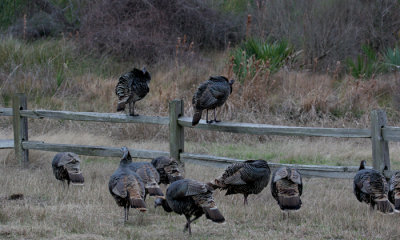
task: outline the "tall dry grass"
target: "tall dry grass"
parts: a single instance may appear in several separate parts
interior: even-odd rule
[[[134,210],[130,211],[130,220],[124,224],[122,208],[118,207],[109,193],[107,184],[109,177],[118,166],[119,158],[84,158],[82,168],[86,182],[84,187],[71,187],[67,190],[53,177],[50,163],[53,153],[35,152],[31,158],[36,164],[25,170],[8,165],[0,167],[0,181],[2,182],[0,194],[0,237],[4,239],[158,239],[188,239],[188,232],[182,232],[186,218],[173,213],[165,213],[161,208],[153,209],[153,198],[147,198],[148,211],[144,214]],[[214,197],[220,210],[226,219],[226,224],[215,224],[202,217],[192,225],[193,239],[364,239],[396,239],[400,234],[400,230],[396,225],[398,214],[385,216],[370,210],[368,206],[358,202],[352,192],[352,180],[304,179],[303,205],[299,212],[291,213],[289,219],[283,219],[281,211],[270,193],[269,186],[258,195],[250,195],[248,207],[243,207],[243,196],[224,196],[223,192],[215,191]],[[207,181],[219,175],[222,170],[186,164],[186,177],[203,181]],[[24,195],[24,200],[8,200],[9,195],[19,193]]]

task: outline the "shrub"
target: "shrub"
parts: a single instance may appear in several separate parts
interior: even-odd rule
[[[256,39],[251,38],[245,42],[240,46],[233,50],[231,56],[233,56],[233,70],[237,77],[241,80],[247,76],[253,76],[260,70],[267,70],[271,73],[275,73],[283,66],[290,55],[293,54],[294,48],[286,41],[277,41],[271,42],[267,41],[263,41]]]
[[[363,45],[362,48],[363,55],[358,55],[356,60],[354,61],[350,58],[348,58],[346,62],[347,64],[351,74],[356,78],[369,78],[373,76],[375,74],[382,71],[381,65],[378,58],[377,54],[372,47],[371,47],[367,45]]]
[[[337,61],[343,61],[347,58],[362,54],[361,45],[367,42],[377,51],[381,51],[389,46],[393,46],[397,39],[397,33],[400,28],[400,2],[396,0],[373,0],[369,1],[357,0],[353,1],[341,0],[321,0],[317,1],[301,0],[290,0],[286,1],[276,0],[266,0],[252,8],[253,22],[252,32],[254,36],[265,37],[271,37],[275,39],[287,39],[297,49],[302,49],[304,57],[302,65],[309,68],[313,67],[317,69],[326,71],[327,67],[333,69]]]
[[[142,0],[122,0],[118,1],[108,0],[96,0],[89,3],[87,13],[82,17],[81,26],[81,39],[85,49],[92,49],[99,53],[110,53],[122,59],[139,62],[155,62],[161,57],[174,53],[177,38],[186,35],[188,42],[194,42],[195,49],[220,49],[226,46],[229,41],[234,42],[241,38],[242,32],[238,19],[210,8],[205,1],[199,0],[171,0],[167,1],[155,0],[148,1]]]
[[[400,49],[398,45],[397,47],[393,48],[387,48],[385,52],[383,54],[383,61],[384,69],[387,71],[400,71]]]

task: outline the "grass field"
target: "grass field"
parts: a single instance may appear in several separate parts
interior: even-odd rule
[[[36,151],[30,151],[31,163],[29,169],[21,170],[13,159],[12,150],[0,150],[0,157],[0,239],[187,239],[189,234],[182,232],[185,222],[185,218],[176,214],[165,213],[161,208],[154,209],[152,197],[147,199],[148,210],[145,214],[131,210],[129,222],[123,224],[123,209],[117,206],[108,191],[108,179],[118,166],[119,158],[83,157],[82,167],[86,182],[84,187],[72,186],[67,190],[53,176],[50,162],[55,153]],[[313,178],[304,180],[303,205],[299,212],[291,213],[289,219],[283,219],[281,211],[271,195],[269,186],[258,195],[250,195],[248,207],[243,207],[243,199],[241,195],[225,197],[223,192],[215,191],[214,196],[219,208],[227,220],[225,224],[214,224],[203,217],[192,225],[193,239],[400,239],[400,230],[397,223],[400,215],[384,215],[370,211],[368,206],[358,202],[352,192],[352,179],[340,180]],[[282,139],[278,138],[262,143],[255,143],[243,147],[244,143],[230,144],[214,144],[188,143],[186,147],[187,151],[245,158],[249,157],[264,158],[271,161],[297,159],[301,162],[316,159],[312,164],[347,165],[357,165],[360,159],[367,159],[370,166],[370,142],[317,139]],[[164,142],[140,142],[134,143],[128,140],[116,142],[109,138],[82,133],[77,139],[77,133],[62,133],[58,135],[44,135],[39,137],[51,142],[73,142],[77,144],[88,142],[93,145],[125,145],[136,148],[168,150],[168,144]],[[219,176],[222,170],[187,164],[185,174],[187,178],[207,181]],[[391,157],[393,165],[398,167],[398,146],[391,146]],[[24,200],[8,200],[9,195],[19,193],[24,195]],[[0,134],[1,139],[11,136]]]

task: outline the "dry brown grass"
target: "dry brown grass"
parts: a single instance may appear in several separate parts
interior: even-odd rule
[[[36,152],[33,156],[35,164],[25,171],[8,165],[0,167],[0,181],[2,185],[0,195],[0,238],[5,239],[148,239],[187,239],[188,235],[182,232],[185,221],[183,216],[165,213],[161,208],[153,209],[153,199],[146,200],[149,210],[144,214],[131,210],[129,221],[124,225],[122,208],[117,207],[107,188],[109,177],[118,166],[119,159],[84,158],[83,169],[86,181],[84,188],[71,186],[69,190],[64,189],[61,183],[55,180],[51,170],[50,161],[54,154],[50,153]],[[398,215],[385,216],[369,210],[368,206],[358,202],[352,192],[352,180],[313,179],[304,179],[303,206],[299,212],[291,213],[289,219],[283,219],[281,211],[270,193],[269,185],[260,195],[251,195],[248,207],[243,207],[243,196],[227,196],[217,191],[214,195],[219,208],[227,220],[225,224],[214,224],[203,217],[193,225],[193,239],[391,239],[400,237],[400,230],[397,226]],[[206,181],[218,176],[221,170],[187,164],[186,169],[186,177]],[[7,200],[8,196],[17,193],[24,194],[24,200]]]
[[[30,151],[31,163],[29,169],[21,170],[15,161],[11,150],[0,150],[0,183],[0,239],[182,239],[187,239],[188,235],[182,232],[185,221],[183,216],[165,213],[162,209],[153,209],[153,199],[147,199],[149,211],[144,214],[131,210],[129,223],[123,224],[123,211],[115,203],[108,191],[108,179],[118,166],[119,158],[84,157],[82,166],[86,182],[84,187],[71,187],[67,191],[53,176],[50,162],[55,153],[36,151]],[[352,180],[314,179],[304,179],[303,206],[299,212],[291,213],[289,219],[283,219],[281,211],[271,195],[269,185],[260,195],[250,195],[248,207],[243,207],[243,196],[226,196],[217,190],[214,195],[219,208],[227,220],[225,224],[214,224],[203,217],[193,225],[193,239],[384,239],[397,239],[400,235],[400,230],[396,224],[399,214],[386,216],[370,211],[368,206],[358,202],[352,192]],[[240,152],[245,156],[243,149],[253,152],[268,153],[272,152],[278,155],[273,161],[294,157],[315,158],[321,154],[326,160],[326,164],[335,165],[338,158],[343,165],[351,165],[361,159],[367,159],[371,163],[370,143],[365,141],[347,141],[323,139],[307,139],[275,138],[263,143],[237,143],[226,146],[220,142],[215,149],[207,144],[187,143],[187,151],[241,157]],[[81,134],[74,132],[61,132],[57,134],[49,133],[32,138],[45,140],[49,142],[117,146],[125,145],[129,147],[147,149],[168,150],[168,142],[151,142],[124,140],[116,140],[103,135]],[[185,173],[186,177],[204,181],[208,181],[219,175],[222,170],[187,164]],[[399,166],[399,146],[396,144],[390,147],[392,162]],[[24,195],[23,200],[7,200],[10,195],[20,193]],[[0,133],[0,139],[11,137],[9,133]]]

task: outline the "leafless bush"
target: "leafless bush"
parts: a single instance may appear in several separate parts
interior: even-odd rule
[[[141,59],[147,62],[152,62],[163,56],[173,54],[175,49],[177,38],[186,35],[188,42],[193,42],[193,48],[219,48],[223,47],[230,41],[237,41],[240,37],[241,31],[235,21],[208,7],[204,1],[196,0],[185,1],[181,0],[172,0],[168,1],[156,0],[145,1],[143,0],[122,0],[118,1],[106,0],[97,0],[89,3],[87,7],[87,14],[82,18],[81,31],[82,41],[85,47],[93,49],[99,53],[111,53],[123,59],[136,60]]]
[[[370,44],[375,50],[380,50],[389,46],[393,46],[396,41],[397,34],[400,29],[400,3],[395,0],[358,0],[354,1],[338,0],[333,1],[331,0],[313,1],[303,0],[296,1],[262,0],[258,1],[253,13],[256,27],[252,28],[254,34],[264,37],[270,37],[280,39],[287,39],[299,49],[303,49],[304,56],[302,64],[314,69],[326,69],[326,67],[335,65],[337,61],[341,61],[348,57],[358,55],[361,49],[361,44],[366,43]]]

